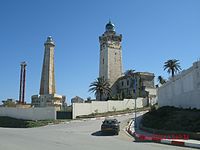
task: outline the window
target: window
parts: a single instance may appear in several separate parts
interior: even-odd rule
[[[124,84],[123,80],[121,83],[122,87]]]
[[[103,60],[103,65],[104,63],[104,58]]]
[[[127,80],[127,86],[129,86],[129,80]]]

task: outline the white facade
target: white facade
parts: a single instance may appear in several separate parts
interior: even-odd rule
[[[160,107],[165,106],[171,106],[187,108],[196,108],[200,109],[200,61],[193,63],[193,66],[188,69],[183,71],[179,74],[173,78],[172,78],[166,83],[158,89],[158,103]]]
[[[58,110],[60,110],[62,105],[64,104],[65,100],[65,98],[67,97],[56,94],[46,94],[44,95],[34,95],[31,97],[32,101],[32,105],[34,105],[36,107],[44,107],[53,106],[57,107]]]
[[[115,100],[101,101],[93,101],[90,103],[73,103],[72,105],[73,115],[73,119],[74,119],[78,116],[84,115],[88,115],[94,113],[102,113],[110,111],[117,111],[129,109],[134,109],[135,107],[135,100],[133,99],[126,99],[119,101]],[[137,108],[141,108],[147,105],[147,99],[145,98],[137,98],[136,102],[137,104]]]
[[[157,89],[155,88],[145,88],[146,91],[149,92],[149,98],[153,98],[151,99],[156,98],[157,94]]]
[[[56,108],[54,107],[47,107],[37,108],[39,107],[35,108],[24,108],[8,107],[0,107],[0,116],[6,116],[19,119],[32,120],[56,120]]]

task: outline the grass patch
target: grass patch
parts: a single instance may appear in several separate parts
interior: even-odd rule
[[[185,109],[172,107],[166,106],[164,107],[162,107],[149,112],[143,115],[141,122],[144,127],[155,129],[164,130],[179,131],[196,132],[200,132],[200,110],[194,109]]]
[[[128,113],[132,113],[136,110],[131,109],[125,109],[127,110],[115,111],[111,111],[103,113],[94,113],[87,115],[76,116],[78,117],[76,118],[88,118],[103,117],[115,115],[124,114]],[[135,111],[138,111],[136,112],[148,110],[151,108],[149,107],[145,107],[143,108],[139,108]]]
[[[61,120],[37,120],[39,121],[26,120],[11,118],[12,117],[1,116],[0,119],[0,127],[15,128],[31,128],[36,127],[45,126],[51,123],[53,124],[57,124],[63,121]]]

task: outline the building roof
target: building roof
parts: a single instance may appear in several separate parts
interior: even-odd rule
[[[141,76],[147,76],[154,77],[154,73],[146,72],[134,72],[133,74],[129,75],[125,75],[120,77],[118,80],[121,80],[126,79],[131,77],[138,76],[138,75]]]

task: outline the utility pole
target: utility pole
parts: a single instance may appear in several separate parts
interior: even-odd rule
[[[134,82],[134,91],[135,105],[135,120],[134,127],[137,128],[137,123],[136,118],[137,116],[136,115],[137,101],[136,102],[137,98],[137,91],[136,93],[137,89],[137,82],[136,84],[137,81],[135,77]]]
[[[137,118],[136,113],[136,109],[137,105],[136,104],[136,100],[137,98],[135,96],[135,122],[134,125],[136,129],[137,127],[137,125],[136,116]]]

